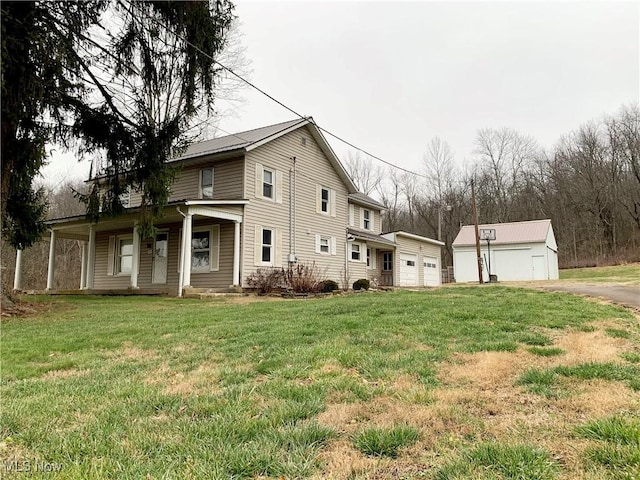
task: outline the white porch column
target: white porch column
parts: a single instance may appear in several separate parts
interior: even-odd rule
[[[13,290],[20,290],[22,281],[22,250],[17,248],[16,252],[16,256],[14,276],[14,283]]]
[[[191,254],[192,250],[191,246],[192,232],[192,224],[193,216],[187,209],[184,225],[183,234],[184,232],[183,263],[183,286],[186,287],[190,286],[191,272]]]
[[[242,285],[239,278],[240,274],[240,222],[236,221],[234,223],[234,237],[233,260],[233,281],[232,286],[237,286]]]
[[[135,220],[133,230],[133,244],[132,261],[130,283],[131,288],[135,289],[138,288],[139,259],[140,255],[140,236],[138,232],[138,222]]]
[[[48,290],[52,290],[54,282],[55,260],[55,248],[56,232],[52,229],[50,232],[50,247],[48,265],[47,285],[46,288]]]
[[[87,254],[86,277],[86,281],[85,283],[86,289],[93,289],[94,287],[95,258],[95,252],[96,234],[95,230],[94,225],[90,225],[89,236],[88,250]]]
[[[87,241],[81,241],[81,266],[80,281],[80,285],[79,287],[81,291],[86,288],[87,264]]]

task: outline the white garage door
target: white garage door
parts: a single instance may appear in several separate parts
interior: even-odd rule
[[[415,254],[400,253],[400,267],[399,276],[400,286],[418,286],[418,278],[417,255]]]
[[[436,286],[440,285],[440,276],[436,257],[423,256],[424,278],[424,286]]]

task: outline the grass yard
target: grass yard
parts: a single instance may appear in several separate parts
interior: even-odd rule
[[[560,279],[579,282],[594,283],[615,283],[633,285],[640,285],[640,263],[634,263],[632,264],[612,266],[569,269],[560,270]]]
[[[500,286],[442,288],[425,292],[368,293],[307,300],[211,301],[132,297],[41,297],[48,308],[34,317],[3,319],[0,452],[3,478],[118,479],[226,479],[230,478],[453,479],[640,479],[640,331],[637,318],[622,308],[591,302],[577,296]]]

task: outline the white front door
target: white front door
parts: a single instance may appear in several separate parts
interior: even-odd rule
[[[167,284],[167,268],[168,246],[168,232],[159,232],[156,236],[154,243],[152,276],[152,283],[157,284]]]

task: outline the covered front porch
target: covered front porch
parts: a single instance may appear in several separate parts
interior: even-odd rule
[[[191,201],[177,202],[167,207],[163,219],[156,226],[158,230],[154,238],[142,239],[138,232],[138,213],[135,208],[116,218],[103,219],[96,223],[87,222],[84,216],[69,217],[49,221],[49,254],[46,288],[48,292],[54,292],[56,269],[55,243],[57,239],[69,239],[79,241],[81,248],[81,269],[78,289],[84,293],[113,294],[125,293],[182,295],[187,288],[227,288],[240,286],[241,235],[244,201]],[[17,250],[14,289],[21,290],[21,265],[23,251]]]
[[[366,232],[358,229],[348,228],[347,232],[350,245],[359,245],[358,250],[362,252],[363,268],[351,262],[350,269],[353,275],[359,278],[366,278],[371,281],[375,281],[379,286],[391,287],[396,285],[394,271],[394,264],[393,260],[396,250],[396,243],[379,235],[372,232]],[[349,247],[350,260],[354,260],[353,253],[353,247]]]

